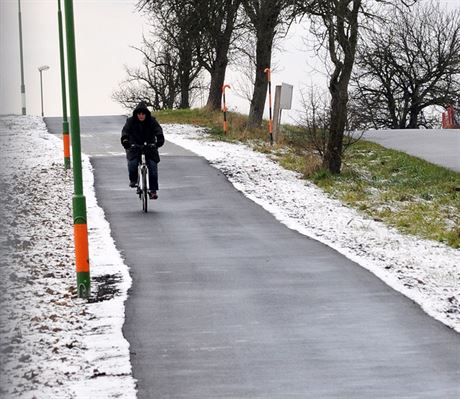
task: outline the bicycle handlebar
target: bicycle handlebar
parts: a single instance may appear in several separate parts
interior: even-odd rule
[[[139,148],[143,149],[147,147],[154,148],[156,148],[156,144],[154,143],[144,143],[143,145],[135,144],[131,144],[130,148]]]

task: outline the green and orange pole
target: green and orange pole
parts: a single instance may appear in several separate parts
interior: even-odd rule
[[[272,121],[272,104],[271,83],[271,70],[270,68],[266,68],[263,72],[267,74],[268,83],[269,103],[269,121],[268,125],[269,131],[269,139],[271,144],[273,144],[273,140]]]
[[[65,62],[63,30],[62,16],[61,5],[61,0],[58,0],[58,20],[59,38],[60,60],[61,79],[62,97],[63,121],[62,129],[63,133],[64,161],[64,165],[65,169],[69,169],[71,167],[70,160],[70,147],[69,124],[67,118],[66,86]]]
[[[226,88],[230,89],[230,85],[226,84],[222,86],[222,92],[223,106],[222,108],[224,121],[223,124],[224,133],[227,134],[228,128],[227,123],[227,119],[226,115],[227,111],[226,101],[225,92]]]
[[[90,275],[87,222],[86,207],[86,201],[83,192],[80,133],[77,78],[76,59],[74,25],[73,0],[64,0],[66,27],[68,80],[69,84],[70,120],[72,147],[73,169],[74,183],[73,212],[75,251],[77,282],[77,291],[79,297],[88,298],[90,294]]]

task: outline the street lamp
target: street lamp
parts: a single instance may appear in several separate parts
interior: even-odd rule
[[[42,118],[44,116],[43,105],[43,89],[42,76],[42,72],[49,69],[50,67],[46,65],[45,65],[38,67],[38,69],[40,73],[40,81],[41,99],[41,114]]]
[[[18,0],[18,6],[19,28],[19,33],[20,55],[20,61],[21,83],[21,91],[22,111],[22,115],[26,115],[26,98],[25,94],[24,73],[23,52],[22,28],[21,6],[20,0]]]

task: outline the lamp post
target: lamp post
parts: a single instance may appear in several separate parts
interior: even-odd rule
[[[49,69],[50,67],[46,65],[43,65],[38,68],[40,75],[40,82],[41,100],[41,114],[42,118],[44,116],[43,105],[43,87],[42,76],[42,72]]]
[[[19,33],[20,55],[20,60],[21,82],[21,91],[22,111],[22,115],[26,115],[26,98],[25,91],[24,74],[23,51],[22,28],[21,5],[20,0],[18,0],[18,7],[19,29]]]

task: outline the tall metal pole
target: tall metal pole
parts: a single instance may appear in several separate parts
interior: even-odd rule
[[[67,117],[67,104],[66,97],[67,99],[66,88],[65,59],[64,46],[63,28],[62,17],[61,4],[61,0],[58,0],[58,18],[59,38],[60,60],[61,79],[62,97],[63,121],[62,129],[63,133],[64,157],[64,165],[65,169],[69,169],[71,165],[70,162],[70,146],[69,125]]]
[[[49,67],[48,65],[44,65],[37,68],[40,73],[40,84],[41,102],[41,113],[42,117],[44,116],[43,97],[43,87],[42,72],[49,69]]]
[[[41,102],[41,114],[42,118],[44,116],[43,103],[43,92],[42,75],[42,69],[39,69],[40,77],[40,84]]]
[[[74,27],[73,0],[65,0],[64,4],[65,10],[67,49],[67,59],[69,90],[70,116],[74,184],[73,207],[74,229],[75,248],[77,283],[77,289],[79,297],[87,298],[90,294],[90,274],[87,225],[86,201],[83,192],[80,133],[77,78],[75,40]]]
[[[18,0],[18,7],[19,27],[19,31],[20,53],[20,58],[21,80],[21,91],[22,111],[22,115],[26,115],[26,103],[25,90],[24,75],[23,54],[22,33],[22,24],[21,9],[21,5],[20,0]]]

